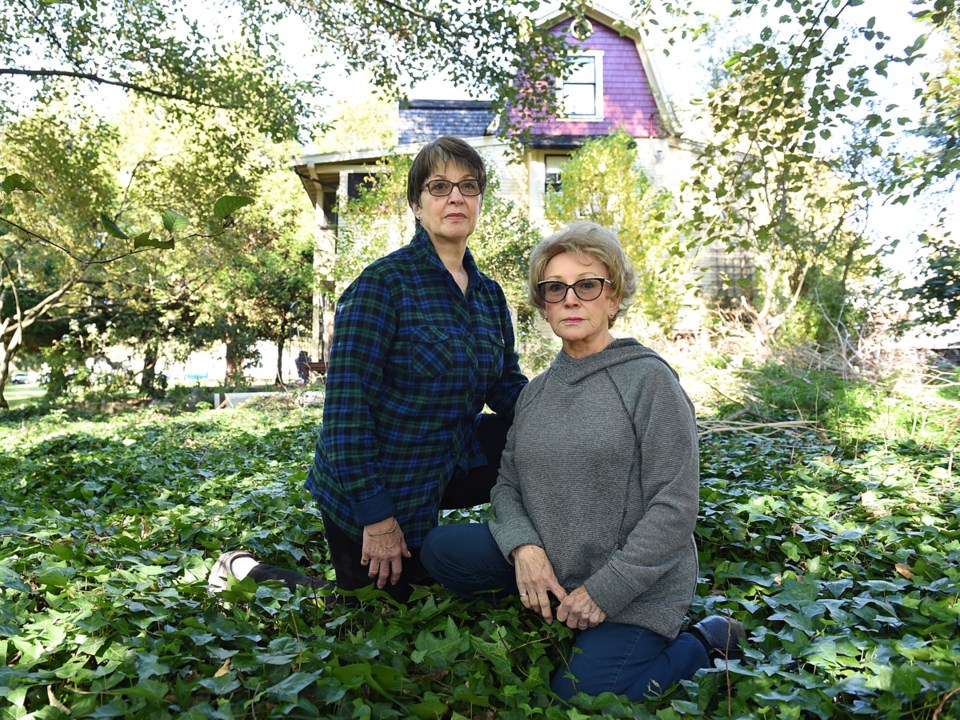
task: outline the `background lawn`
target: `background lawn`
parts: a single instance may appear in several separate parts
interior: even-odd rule
[[[45,393],[45,387],[39,384],[30,384],[18,385],[7,383],[4,388],[4,396],[8,402],[10,409],[14,409],[38,402],[42,398]]]

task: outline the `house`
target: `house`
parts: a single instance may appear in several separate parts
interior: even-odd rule
[[[524,143],[522,157],[510,153],[507,143],[495,134],[499,123],[489,102],[440,99],[411,100],[398,107],[398,147],[338,154],[305,154],[293,164],[317,212],[317,251],[314,265],[320,278],[336,256],[336,210],[339,199],[355,197],[361,183],[391,151],[414,154],[423,143],[445,134],[461,136],[477,148],[497,173],[501,194],[527,210],[530,220],[543,225],[546,189],[561,186],[565,160],[590,138],[607,135],[623,127],[635,140],[638,159],[656,183],[674,190],[688,173],[694,158],[691,145],[683,140],[681,129],[640,31],[612,12],[593,5],[578,19],[564,10],[541,21],[554,33],[563,35],[578,51],[579,63],[558,85],[564,115],[530,125],[530,139]],[[314,300],[315,314],[313,332],[315,357],[323,357],[326,345],[320,336],[329,337],[330,300],[320,287]]]

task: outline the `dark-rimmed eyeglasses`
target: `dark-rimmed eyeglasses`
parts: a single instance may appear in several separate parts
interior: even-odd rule
[[[454,187],[458,188],[461,194],[465,197],[471,197],[480,195],[482,191],[481,183],[477,180],[463,180],[459,182],[437,179],[426,183],[423,187],[428,191],[430,195],[437,197],[442,197],[449,196],[452,192]]]
[[[604,283],[613,284],[610,280],[598,277],[584,278],[572,284],[567,284],[561,281],[551,280],[542,281],[537,284],[537,289],[540,296],[546,303],[558,303],[564,301],[570,288],[581,301],[591,301],[599,298],[603,291]]]

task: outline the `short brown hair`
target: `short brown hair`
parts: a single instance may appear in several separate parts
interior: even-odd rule
[[[636,273],[632,262],[626,255],[615,233],[594,222],[579,222],[571,224],[537,244],[532,251],[530,257],[528,290],[531,303],[542,311],[545,305],[537,286],[543,277],[547,264],[556,256],[567,252],[588,255],[603,263],[608,268],[613,293],[619,297],[619,309],[609,325],[626,310],[632,302],[637,288]]]
[[[483,194],[487,184],[487,173],[483,159],[473,147],[460,138],[449,136],[443,136],[424,146],[417,154],[408,172],[407,189],[408,205],[418,205],[425,181],[438,168],[442,168],[451,162],[466,167],[479,183]]]

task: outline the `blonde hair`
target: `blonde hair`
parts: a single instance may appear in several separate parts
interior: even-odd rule
[[[587,254],[605,265],[608,271],[613,295],[619,299],[619,309],[610,322],[610,326],[631,305],[637,288],[636,274],[633,264],[626,255],[615,233],[594,222],[574,222],[538,243],[531,252],[528,288],[530,302],[541,311],[545,308],[545,303],[539,293],[537,285],[542,280],[547,264],[556,256],[565,253]]]

